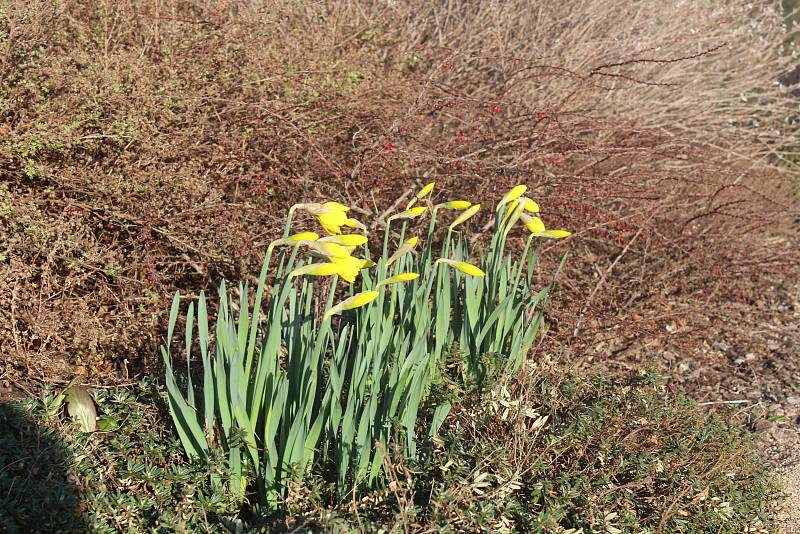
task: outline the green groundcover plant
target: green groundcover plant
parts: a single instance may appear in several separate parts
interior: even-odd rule
[[[56,418],[57,390],[40,398],[0,405],[0,532],[400,532],[693,533],[774,532],[773,514],[782,495],[771,467],[759,456],[754,437],[728,417],[710,414],[679,394],[671,394],[660,378],[649,372],[618,379],[576,377],[563,367],[542,359],[528,363],[514,379],[500,380],[481,392],[465,389],[453,376],[432,387],[430,397],[447,397],[454,407],[434,440],[416,462],[403,460],[399,447],[388,454],[388,484],[353,500],[337,503],[336,488],[318,463],[298,485],[293,485],[281,509],[243,501],[214,480],[229,477],[227,455],[211,453],[205,462],[186,462],[183,446],[164,409],[165,387],[148,379],[132,388],[91,389],[102,421],[97,432],[80,432],[77,423]],[[753,418],[764,418],[769,414],[753,411]]]
[[[386,486],[387,454],[398,447],[405,461],[418,461],[420,438],[429,444],[451,410],[451,403],[429,397],[432,386],[440,382],[443,355],[457,353],[459,373],[464,382],[481,387],[488,376],[512,375],[519,369],[539,332],[552,286],[533,287],[539,239],[568,237],[567,230],[547,230],[538,215],[539,205],[524,196],[525,185],[514,187],[495,207],[493,234],[477,264],[470,262],[473,255],[463,224],[479,212],[481,205],[461,200],[425,205],[435,184],[430,182],[402,210],[381,221],[385,228],[381,255],[371,260],[366,226],[348,215],[349,208],[337,202],[297,204],[290,209],[283,237],[269,244],[254,294],[245,284],[238,287],[238,298],[231,297],[224,282],[220,286],[216,319],[212,329],[205,294],[186,308],[184,339],[188,381],[181,389],[172,368],[171,344],[181,307],[181,295],[175,295],[170,313],[167,344],[163,348],[170,411],[186,454],[194,460],[227,454],[230,480],[214,479],[215,484],[227,483],[234,493],[244,494],[249,486],[257,488],[258,500],[273,508],[285,500],[288,486],[302,482],[314,464],[322,465],[335,483],[338,499],[354,498],[362,489]],[[299,210],[311,213],[328,236],[309,231],[291,234],[293,216]],[[529,232],[523,251],[506,251],[507,237],[521,222]],[[447,228],[441,250],[433,250],[437,221],[453,210],[459,213]],[[418,236],[407,236],[408,222],[431,213],[423,245]],[[190,365],[196,348],[202,365],[202,384],[195,384]],[[419,428],[423,406],[433,412],[426,429]],[[276,249],[276,272],[268,277]],[[342,228],[358,229],[361,233],[342,233]],[[334,303],[343,290],[349,295]],[[362,246],[363,258],[354,254]]]

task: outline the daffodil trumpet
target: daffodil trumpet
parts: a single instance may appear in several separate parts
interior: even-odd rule
[[[559,239],[567,237],[571,235],[571,232],[564,230],[547,230],[542,220],[538,217],[532,217],[526,214],[522,214],[521,218],[527,229],[528,229],[532,236],[553,239]]]

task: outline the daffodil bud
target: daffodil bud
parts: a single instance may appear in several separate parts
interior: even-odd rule
[[[365,231],[367,229],[365,225],[357,220],[353,218],[349,218],[345,220],[344,226],[351,228],[363,230]]]
[[[307,241],[314,241],[319,239],[319,235],[313,232],[299,232],[301,233],[294,234],[286,238],[283,238],[272,241],[269,245],[268,250],[272,250],[275,246],[284,245],[292,245],[301,244]]]
[[[377,287],[381,287],[387,285],[403,282],[411,281],[419,277],[419,273],[409,272],[401,273],[381,281],[377,283]]]
[[[424,186],[422,190],[418,193],[416,195],[407,206],[407,210],[411,208],[417,201],[424,198],[429,195],[435,186],[435,182],[430,182]]]
[[[486,275],[481,269],[476,266],[466,262],[462,262],[444,258],[441,258],[436,261],[436,263],[443,263],[461,272],[470,276],[477,277],[481,277]]]
[[[463,200],[455,200],[436,205],[436,208],[442,208],[458,210],[463,210],[468,208],[473,205],[471,202]]]
[[[398,249],[386,262],[387,267],[393,264],[397,260],[404,255],[412,251],[418,242],[418,237],[414,236],[415,237],[408,238]]]
[[[342,313],[344,311],[361,307],[367,305],[378,297],[380,293],[377,291],[365,291],[348,298],[334,306],[325,313],[324,318],[327,319],[333,315]]]
[[[523,195],[527,190],[527,185],[517,185],[510,190],[500,201],[497,206],[498,210],[502,206],[517,199]]]
[[[540,237],[557,239],[565,238],[573,234],[571,232],[564,230],[547,230],[536,235]]]
[[[392,216],[387,220],[391,221],[397,219],[412,219],[418,217],[424,213],[427,209],[427,207],[420,206],[411,208],[399,213]]]
[[[449,230],[452,231],[456,227],[475,215],[480,209],[481,205],[476,203],[461,213],[453,222],[449,227]]]

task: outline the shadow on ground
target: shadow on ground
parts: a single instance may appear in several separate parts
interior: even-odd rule
[[[59,533],[84,532],[88,529],[80,517],[78,492],[68,471],[64,444],[54,431],[38,424],[18,402],[0,402],[0,519],[0,532],[9,534],[39,532]]]

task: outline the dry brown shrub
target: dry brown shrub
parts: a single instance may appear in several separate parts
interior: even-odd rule
[[[747,277],[784,270],[797,258],[788,236],[773,232],[774,244],[764,245],[763,232],[792,212],[786,164],[793,163],[796,102],[777,82],[794,58],[780,48],[787,36],[773,1],[748,8],[693,2],[574,2],[531,8],[527,2],[296,3],[167,0],[162,2],[9,2],[2,13],[2,142],[0,227],[9,236],[0,252],[0,340],[8,350],[0,361],[8,378],[27,373],[44,379],[77,370],[106,379],[136,375],[152,363],[170,295],[177,287],[190,293],[215,286],[221,277],[244,280],[256,274],[265,245],[277,232],[289,203],[331,197],[358,205],[366,217],[375,216],[424,179],[436,176],[442,197],[460,195],[489,204],[515,183],[527,182],[545,210],[547,225],[574,229],[573,254],[558,307],[552,311],[551,349],[580,355],[613,354],[642,340],[662,344],[665,324],[677,316],[702,338],[700,327],[720,312]]]

